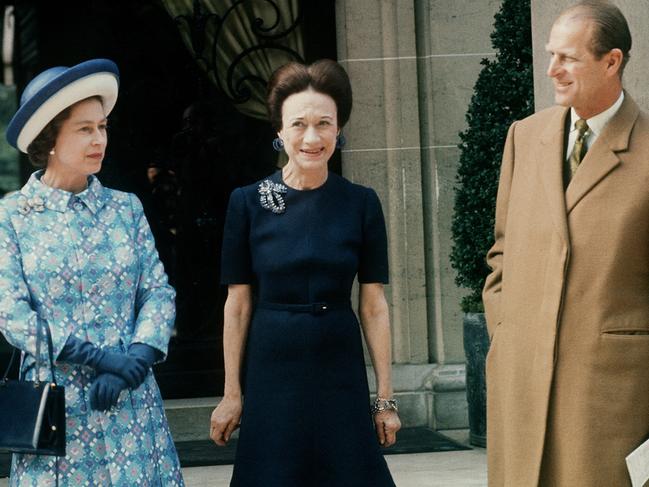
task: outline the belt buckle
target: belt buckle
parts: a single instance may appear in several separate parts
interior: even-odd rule
[[[312,304],[312,313],[316,315],[325,313],[329,309],[329,305],[325,302],[318,302]]]

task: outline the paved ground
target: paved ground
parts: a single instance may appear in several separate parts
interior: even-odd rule
[[[386,457],[397,487],[483,487],[487,485],[486,474],[486,453],[484,449],[475,448],[470,451],[413,454],[403,455],[390,455]],[[203,467],[187,468],[183,470],[187,487],[228,487],[233,466],[218,466],[216,467]],[[443,433],[465,443],[466,431]],[[0,487],[7,487],[8,483],[6,479],[0,479]]]
[[[487,486],[486,473],[486,455],[484,450],[478,449],[471,451],[411,454],[405,455],[392,455],[385,457],[388,463],[397,487],[480,487]],[[185,469],[184,474],[187,487],[228,487],[232,469],[231,465],[222,467],[200,467]]]

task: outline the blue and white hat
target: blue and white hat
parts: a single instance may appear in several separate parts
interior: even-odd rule
[[[74,104],[89,97],[98,96],[102,98],[104,110],[107,116],[112,110],[117,100],[119,81],[119,71],[115,63],[107,59],[93,59],[71,67],[54,67],[46,70],[35,77],[26,87],[22,94],[19,108],[9,123],[6,132],[6,138],[10,145],[25,153],[27,148],[49,122],[57,116],[61,111]]]

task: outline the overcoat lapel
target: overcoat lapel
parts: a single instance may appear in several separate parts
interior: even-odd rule
[[[622,163],[617,153],[627,149],[630,135],[634,124],[639,114],[639,108],[626,93],[624,102],[614,117],[607,123],[599,137],[587,153],[567,188],[566,193],[566,207],[568,215],[582,198]]]
[[[537,155],[537,161],[543,185],[548,201],[548,209],[554,223],[561,238],[567,243],[569,242],[563,177],[564,141],[565,118],[569,113],[568,109],[558,110],[541,134],[540,139],[542,148]]]

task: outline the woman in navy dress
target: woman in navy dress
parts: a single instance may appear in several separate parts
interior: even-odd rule
[[[323,60],[308,66],[292,62],[275,72],[269,83],[268,102],[271,121],[279,133],[274,145],[287,151],[287,166],[264,180],[232,192],[226,220],[222,259],[222,282],[229,286],[224,312],[225,396],[211,416],[211,438],[223,446],[240,423],[241,427],[231,487],[395,487],[379,446],[393,445],[400,425],[391,382],[391,350],[388,308],[382,287],[388,280],[387,244],[383,214],[376,192],[329,172],[327,164],[340,139],[340,130],[351,114],[351,88],[346,72],[335,61]],[[359,323],[349,301],[355,276],[360,284],[360,322],[377,377],[377,399],[370,405]]]

